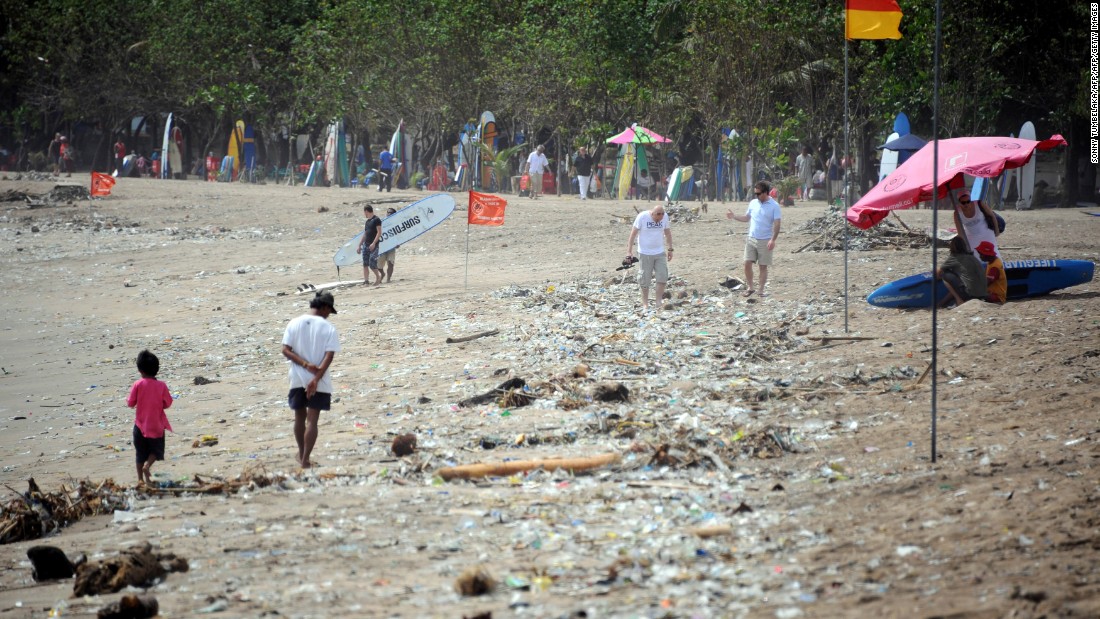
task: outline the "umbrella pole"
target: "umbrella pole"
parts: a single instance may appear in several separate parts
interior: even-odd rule
[[[938,340],[937,324],[938,320],[935,276],[938,267],[936,241],[938,234],[938,201],[939,197],[938,178],[938,123],[940,76],[940,58],[942,11],[941,0],[936,0],[935,15],[934,62],[933,111],[933,174],[932,185],[933,189],[932,204],[933,208],[932,229],[932,249],[933,297],[931,336],[932,340],[931,383],[931,429],[930,436],[931,462],[935,463],[937,459],[937,362]]]

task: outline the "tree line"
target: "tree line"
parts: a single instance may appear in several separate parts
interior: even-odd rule
[[[742,153],[782,168],[801,145],[843,147],[845,42],[843,0],[434,0],[430,3],[351,0],[6,0],[0,52],[0,145],[43,150],[56,131],[69,132],[77,125],[94,128],[90,167],[108,168],[115,136],[132,137],[132,118],[173,113],[186,123],[193,151],[222,153],[232,125],[239,117],[256,126],[261,159],[282,166],[292,154],[287,137],[301,132],[321,136],[324,125],[338,117],[366,143],[381,143],[402,118],[427,160],[453,144],[464,122],[490,109],[504,128],[571,147],[583,143],[595,146],[634,121],[670,137],[685,163],[712,164],[724,128],[736,128]],[[1086,3],[1029,3],[1010,0],[952,0],[943,7],[939,136],[1009,134],[1025,120],[1035,121],[1040,137],[1062,132],[1071,144],[1065,158],[1067,200],[1093,191],[1095,168],[1088,165],[1088,9]],[[932,2],[899,0],[904,13],[901,41],[850,41],[847,51],[853,152],[868,168],[896,113],[906,112],[919,136],[932,137],[934,7]]]

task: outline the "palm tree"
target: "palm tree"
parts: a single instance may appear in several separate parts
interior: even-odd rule
[[[491,178],[487,187],[482,187],[491,191],[502,192],[510,182],[510,161],[513,155],[521,149],[523,145],[518,145],[506,148],[494,153],[489,145],[481,143],[483,165],[491,166],[495,184]],[[486,184],[483,178],[483,185]]]

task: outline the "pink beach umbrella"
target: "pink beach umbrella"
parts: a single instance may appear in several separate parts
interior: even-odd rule
[[[655,132],[639,125],[635,122],[631,127],[616,135],[606,140],[607,143],[620,144],[645,144],[666,143],[671,142],[671,140],[661,136]]]
[[[1002,137],[964,137],[940,140],[938,156],[939,167],[937,195],[945,199],[949,190],[964,186],[963,174],[978,177],[991,178],[999,176],[1005,169],[1018,168],[1028,164],[1035,150],[1045,151],[1068,144],[1061,135],[1054,135],[1048,139],[1039,141]],[[873,188],[846,212],[846,217],[856,228],[867,229],[888,216],[891,211],[910,208],[933,197],[933,142],[929,142]]]

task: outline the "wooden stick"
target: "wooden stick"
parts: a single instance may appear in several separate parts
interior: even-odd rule
[[[617,453],[609,453],[596,456],[566,459],[560,458],[504,462],[492,464],[481,463],[444,468],[437,471],[444,480],[481,478],[491,476],[506,476],[541,468],[550,471],[560,469],[568,470],[574,473],[599,468],[621,462],[621,456]]]
[[[923,381],[930,371],[932,367],[931,361],[929,364],[921,375],[916,382],[915,385],[919,385]]]
[[[818,236],[808,243],[793,252],[794,253],[799,253],[806,249],[823,238],[831,231],[827,230]]]
[[[821,341],[823,344],[831,341],[854,341],[873,340],[878,338],[866,336],[812,336],[807,338],[807,339],[815,341]]]
[[[446,343],[450,344],[467,342],[484,337],[498,334],[500,330],[496,329],[482,332],[467,336],[455,338],[446,337]]]
[[[733,532],[732,526],[726,525],[715,525],[717,526],[699,527],[688,530],[697,537],[704,539],[732,534]]]
[[[908,226],[907,226],[897,213],[896,211],[892,211],[892,215],[896,218],[899,224],[908,232],[912,233],[914,231]]]

